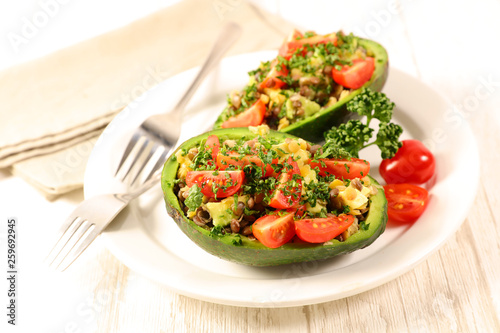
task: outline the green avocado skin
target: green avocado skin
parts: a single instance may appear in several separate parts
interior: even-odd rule
[[[328,259],[341,254],[346,254],[365,247],[371,244],[384,232],[387,221],[387,202],[381,185],[377,194],[371,197],[369,214],[366,221],[369,225],[368,230],[360,230],[343,242],[333,240],[324,244],[312,244],[301,242],[285,244],[281,247],[274,249],[267,248],[256,240],[252,240],[245,236],[241,236],[242,245],[234,245],[235,235],[217,236],[210,235],[210,231],[198,226],[184,215],[175,192],[173,182],[176,178],[176,174],[179,166],[178,162],[170,157],[164,165],[161,183],[167,211],[176,222],[181,230],[195,243],[209,253],[223,259],[241,264],[255,266],[272,266],[302,262]],[[190,139],[181,145],[178,149],[189,149],[196,146],[210,135],[217,135],[222,141],[226,139],[238,139],[244,136],[250,139],[256,137],[246,128],[231,128],[215,130]],[[295,137],[286,133],[271,131],[270,136],[280,138]],[[373,178],[373,184],[379,185]]]
[[[348,111],[346,107],[347,102],[349,101],[361,92],[361,88],[354,91],[334,105],[324,110],[319,111],[312,116],[292,124],[280,131],[291,134],[312,142],[318,143],[324,140],[323,133],[335,126],[339,125],[346,122],[351,119],[360,118],[357,114]],[[388,54],[383,46],[373,41],[361,38],[357,38],[358,43],[366,49],[369,55],[375,57],[375,69],[371,79],[363,86],[376,91],[381,91],[387,79],[389,66],[388,58]],[[223,122],[222,113],[215,123],[214,128],[220,128]]]

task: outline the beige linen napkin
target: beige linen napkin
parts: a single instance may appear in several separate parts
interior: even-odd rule
[[[242,25],[244,31],[242,37],[230,51],[228,55],[260,50],[277,48],[292,26],[281,19],[264,12],[243,1],[186,0],[134,22],[127,26],[75,45],[34,61],[0,72],[0,100],[2,104],[0,115],[0,168],[13,166],[12,171],[50,195],[57,195],[82,186],[85,165],[93,143],[106,124],[125,106],[147,90],[171,76],[201,63],[208,52],[220,28],[230,19]]]

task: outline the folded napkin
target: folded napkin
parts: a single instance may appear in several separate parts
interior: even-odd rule
[[[48,195],[57,195],[82,186],[86,162],[96,138],[105,126],[122,108],[149,89],[171,76],[192,67],[200,65],[215,39],[221,27],[230,19],[242,25],[244,31],[242,37],[230,50],[229,55],[267,49],[276,49],[292,26],[281,19],[264,12],[245,2],[193,0],[185,0],[177,4],[134,22],[127,26],[75,45],[39,59],[0,72],[0,100],[2,104],[0,115],[0,168],[11,167],[14,173],[22,177]]]

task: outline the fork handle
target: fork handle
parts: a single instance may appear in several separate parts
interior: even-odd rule
[[[200,69],[196,77],[172,111],[181,113],[185,108],[195,92],[208,73],[217,65],[233,43],[241,36],[242,30],[240,26],[233,22],[226,23],[220,32],[216,41]]]

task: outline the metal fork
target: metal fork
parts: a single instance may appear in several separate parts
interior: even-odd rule
[[[223,28],[204,63],[195,79],[176,105],[171,112],[154,115],[146,119],[135,131],[124,152],[116,169],[115,176],[123,182],[130,173],[131,181],[131,185],[135,183],[140,174],[147,174],[146,179],[160,167],[166,158],[167,153],[177,142],[180,132],[182,121],[182,113],[194,93],[208,73],[217,65],[222,57],[233,43],[238,39],[242,32],[240,26],[233,22],[229,22]],[[159,156],[156,164],[151,163],[151,158],[156,155]],[[133,172],[134,166],[137,166]]]
[[[182,121],[182,112],[196,90],[211,69],[217,65],[222,57],[241,34],[241,29],[237,24],[230,22],[224,26],[209,54],[196,77],[171,113],[154,115],[145,120],[134,134],[124,153],[116,171],[115,176],[123,182],[133,169],[132,179],[129,183],[132,187],[141,174],[147,174],[142,185],[128,193],[100,195],[89,199],[80,204],[65,221],[58,234],[56,243],[45,260],[49,265],[57,270],[63,271],[72,263],[131,201],[159,182],[161,175],[159,169],[178,140]]]
[[[58,232],[57,241],[55,245],[49,253],[45,260],[49,265],[56,270],[63,271],[76,260],[79,256],[92,242],[109,224],[131,201],[155,185],[158,185],[162,174],[158,171],[147,181],[131,192],[127,193],[99,195],[84,201],[70,214]]]

